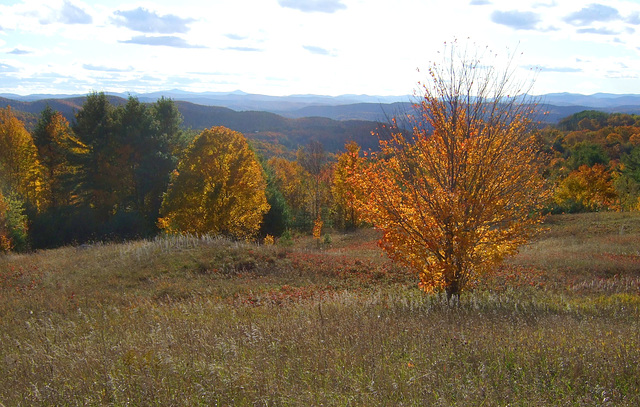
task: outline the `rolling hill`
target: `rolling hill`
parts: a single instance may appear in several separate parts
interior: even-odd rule
[[[330,153],[342,150],[345,142],[351,140],[358,142],[365,149],[377,147],[377,139],[370,134],[379,127],[379,123],[387,123],[391,117],[401,116],[411,109],[412,96],[378,96],[356,95],[326,96],[310,95],[274,96],[249,94],[239,91],[228,93],[205,92],[195,93],[174,90],[168,91],[134,95],[144,102],[154,102],[162,96],[172,98],[183,116],[185,128],[198,130],[213,126],[222,125],[243,133],[250,139],[282,145],[286,149],[293,150],[313,139],[321,141]],[[606,94],[584,95],[564,93],[555,93],[536,97],[543,111],[548,112],[539,119],[545,123],[556,124],[563,118],[584,110],[598,110],[610,113],[614,112],[640,114],[640,95],[626,95]],[[0,96],[0,107],[10,106],[30,129],[35,123],[38,115],[47,104],[53,109],[59,111],[71,122],[85,100],[85,96],[59,95],[31,95],[25,96],[5,94]],[[126,103],[127,94],[109,94],[110,102],[115,105]]]

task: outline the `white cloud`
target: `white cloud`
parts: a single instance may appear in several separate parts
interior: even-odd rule
[[[591,28],[585,28],[577,29],[576,32],[582,34],[587,34],[608,35],[616,35],[621,34],[617,31],[616,31],[609,29],[601,27],[602,28],[595,28],[589,27]]]
[[[536,13],[527,11],[523,12],[519,11],[502,11],[496,10],[491,15],[491,20],[495,23],[505,25],[518,30],[531,30],[535,29],[537,24],[541,21],[541,16]]]
[[[83,68],[87,70],[93,71],[110,72],[131,72],[134,70],[133,67],[122,68],[118,68],[101,65],[87,64],[83,64]]]
[[[570,14],[564,18],[565,21],[573,25],[582,26],[591,24],[595,22],[603,22],[622,19],[617,9],[612,7],[599,4],[590,4],[590,5]]]
[[[314,12],[333,13],[340,10],[346,9],[346,7],[341,0],[279,0],[279,4],[283,7],[295,9],[305,12]]]
[[[141,36],[136,36],[128,40],[120,41],[122,43],[142,45],[158,46],[162,46],[180,48],[204,48],[204,46],[196,45],[189,44],[187,41],[180,37],[174,36],[149,36],[143,35]]]
[[[331,55],[330,51],[324,48],[315,46],[304,45],[303,48],[313,54],[318,55]]]
[[[60,9],[54,9],[46,15],[40,18],[40,24],[47,24],[60,23],[65,24],[91,24],[93,20],[92,16],[79,7],[73,4],[69,1],[65,0]]]
[[[181,18],[175,15],[166,15],[160,16],[154,12],[148,10],[139,6],[137,9],[125,11],[118,10],[114,12],[115,17],[112,18],[113,23],[118,26],[122,26],[132,30],[147,33],[170,34],[179,33],[185,33],[189,31],[188,25],[196,20],[192,18]]]

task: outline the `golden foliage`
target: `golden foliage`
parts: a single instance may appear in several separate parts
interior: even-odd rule
[[[223,127],[214,127],[205,130],[193,140],[173,175],[172,180],[163,202],[158,226],[170,233],[183,232],[201,234],[209,233],[230,235],[240,238],[252,237],[259,229],[263,215],[269,208],[265,195],[266,181],[261,167],[242,134]]]
[[[363,159],[360,155],[360,147],[354,142],[350,142],[345,145],[346,151],[339,156],[337,162],[334,167],[332,187],[331,190],[334,202],[334,209],[342,222],[348,227],[356,227],[360,225],[361,221],[361,215],[356,205],[357,196],[359,192],[349,180],[352,171],[359,171]]]
[[[407,138],[397,126],[392,126],[389,138],[380,141],[381,152],[371,154],[366,164],[351,172],[351,181],[363,194],[357,201],[357,208],[362,211],[364,219],[383,231],[381,246],[392,258],[409,266],[418,273],[421,287],[426,291],[445,289],[449,296],[456,295],[485,274],[495,271],[497,264],[527,241],[540,219],[539,211],[547,196],[541,172],[540,148],[531,119],[533,108],[506,95],[509,75],[501,76],[491,68],[484,68],[477,59],[456,61],[452,59],[451,64],[441,68],[435,66],[430,69],[432,84],[423,86],[424,94],[420,103],[416,103],[412,137]]]
[[[30,134],[25,128],[23,123],[13,115],[10,107],[0,110],[0,186],[16,193],[23,199],[39,210],[46,206],[46,187],[43,176],[43,168],[39,161],[37,149]]]
[[[311,205],[312,199],[311,183],[309,174],[298,162],[279,157],[273,157],[268,161],[268,165],[272,168],[275,174],[276,185],[278,189],[283,195],[288,206],[295,212],[305,210]]]
[[[313,231],[312,229],[312,234],[315,239],[320,239],[322,232],[322,228],[324,224],[324,223],[320,216],[318,216],[314,222]]]
[[[613,185],[612,176],[604,165],[600,164],[596,164],[592,167],[583,164],[576,170],[572,172],[564,179],[560,182],[555,191],[554,198],[555,202],[562,206],[567,206],[567,203],[573,202],[580,205],[585,209],[589,211],[595,211],[605,209],[611,209],[615,204],[617,195]]]

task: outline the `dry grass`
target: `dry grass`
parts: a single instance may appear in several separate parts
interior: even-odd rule
[[[0,403],[8,406],[31,405],[394,405],[639,405],[640,401],[640,270],[637,264],[640,223],[639,215],[592,214],[550,218],[548,232],[464,298],[460,307],[448,307],[440,296],[425,296],[415,288],[415,276],[391,264],[377,251],[374,231],[332,236],[332,247],[319,247],[312,239],[300,239],[290,248],[246,244],[217,239],[178,238],[62,249],[0,258],[0,389]]]

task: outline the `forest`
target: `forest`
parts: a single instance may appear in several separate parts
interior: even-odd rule
[[[178,177],[180,163],[190,155],[199,155],[204,147],[190,146],[200,131],[183,128],[181,115],[173,101],[164,97],[152,104],[141,103],[133,96],[125,104],[113,105],[104,93],[91,93],[70,122],[60,113],[47,106],[39,114],[31,132],[10,106],[0,111],[0,168],[2,176],[0,193],[0,237],[3,251],[23,251],[100,241],[117,241],[154,236],[163,231],[161,209],[172,181]],[[346,169],[351,155],[362,155],[360,146],[345,133],[343,153],[331,153],[316,137],[285,146],[264,136],[248,139],[236,132],[241,143],[232,148],[214,140],[221,135],[213,134],[208,146],[214,155],[236,157],[244,148],[245,166],[255,161],[258,165],[249,177],[263,180],[257,189],[265,198],[253,220],[252,226],[242,233],[225,228],[181,228],[181,232],[204,233],[213,231],[235,238],[275,238],[293,233],[310,234],[320,221],[324,230],[349,230],[361,224],[351,199]],[[545,208],[546,213],[567,213],[605,211],[640,211],[640,115],[584,111],[565,118],[556,125],[539,128],[536,133],[546,152],[545,177],[553,193]],[[239,193],[245,183],[230,178],[227,193]],[[246,199],[237,206],[250,209],[258,205]]]

